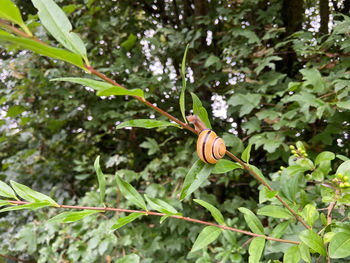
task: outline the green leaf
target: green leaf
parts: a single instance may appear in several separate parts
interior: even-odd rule
[[[214,167],[214,165],[210,164],[206,164],[200,160],[197,160],[193,165],[187,174],[180,194],[180,200],[182,200],[188,196],[200,187],[203,182],[207,179]]]
[[[180,109],[184,120],[187,124],[187,120],[185,114],[185,99],[186,83],[185,70],[186,58],[189,45],[190,44],[187,44],[184,55],[183,57],[181,70],[182,74],[182,88],[180,98]]]
[[[255,237],[250,244],[248,252],[249,252],[249,263],[259,263],[259,261],[262,255],[265,245],[265,238],[263,237]]]
[[[53,0],[32,0],[33,5],[38,9],[38,15],[41,21],[44,26],[56,40],[60,43],[66,48],[72,52],[79,55],[87,61],[87,55],[85,46],[83,42],[76,33],[72,32],[72,25],[63,11]]]
[[[217,239],[222,232],[223,230],[220,228],[213,226],[207,226],[201,231],[196,240],[191,250],[191,252],[193,252],[201,249],[205,247]]]
[[[131,213],[131,214],[125,217],[123,217],[119,218],[115,224],[111,227],[111,230],[115,230],[118,229],[127,224],[144,215],[145,214],[139,213]]]
[[[261,204],[268,200],[270,200],[276,196],[278,192],[279,191],[271,191],[265,186],[263,186],[259,192],[259,203]]]
[[[14,192],[12,188],[2,181],[0,179],[0,196],[11,198],[18,200],[18,199]]]
[[[130,51],[132,49],[136,42],[137,38],[137,36],[136,36],[132,33],[128,35],[127,41],[126,39],[123,43],[122,42],[120,46],[126,49],[126,51]]]
[[[321,237],[311,230],[304,230],[299,234],[299,238],[310,248],[322,255],[325,256],[327,255],[326,250]]]
[[[100,156],[98,156],[95,161],[94,164],[94,168],[96,172],[99,184],[100,194],[100,202],[103,203],[104,203],[105,194],[106,186],[106,181],[105,176],[102,171],[100,167],[99,160],[100,160]]]
[[[257,213],[259,215],[270,216],[268,217],[287,219],[293,218],[293,214],[292,216],[287,210],[282,207],[275,205],[266,205],[258,210]]]
[[[136,189],[132,187],[129,183],[125,181],[117,174],[116,175],[117,184],[121,192],[124,196],[124,197],[137,206],[147,211],[149,211],[148,210],[143,198],[142,197],[136,190]]]
[[[63,78],[57,78],[49,80],[51,81],[66,81],[83,85],[94,89],[97,90],[97,95],[100,96],[121,95],[137,96],[143,98],[144,98],[144,95],[143,90],[139,89],[128,90],[120,86],[115,86],[106,82],[93,80],[94,79],[84,78],[69,77],[65,77]]]
[[[329,256],[332,258],[344,258],[350,256],[350,234],[345,232],[339,232],[334,235],[329,245]]]
[[[130,254],[128,255],[127,255],[122,258],[118,259],[115,263],[139,263],[140,261],[140,257],[136,254]]]
[[[212,129],[212,127],[209,120],[207,111],[206,110],[202,105],[202,103],[198,97],[197,95],[192,92],[191,93],[191,94],[193,102],[193,113],[194,115],[198,114],[199,117],[203,122],[207,128]]]
[[[308,69],[301,69],[300,72],[303,76],[303,80],[305,80],[305,82],[303,84],[304,87],[307,87],[309,85],[311,85],[312,86],[314,91],[318,93],[321,93],[326,91],[327,87],[319,71],[315,68],[312,68]]]
[[[61,223],[69,223],[77,221],[82,219],[93,214],[99,213],[103,211],[89,210],[82,210],[84,211],[72,212],[64,212],[57,215],[49,219],[47,222],[54,223],[52,222]]]
[[[273,230],[271,234],[271,236],[277,238],[281,238],[285,232],[290,223],[289,221],[285,221],[285,222],[278,224]]]
[[[283,259],[283,263],[298,263],[300,260],[300,254],[298,246],[293,246],[288,249],[287,250],[284,255]]]
[[[19,25],[28,35],[32,36],[32,34],[27,27],[23,21],[19,10],[17,6],[10,0],[1,0],[0,3],[1,7],[0,12],[0,18],[3,18],[12,22]]]
[[[209,203],[206,202],[202,200],[196,199],[194,199],[192,200],[204,207],[208,210],[209,210],[211,214],[217,223],[221,225],[225,225],[224,218],[220,211],[215,207]]]
[[[49,206],[53,206],[47,201],[43,201],[45,202],[39,202],[27,204],[21,205],[16,205],[8,207],[5,208],[0,210],[0,212],[10,211],[26,209],[34,210],[45,207]]]
[[[148,128],[146,129],[155,128],[172,126],[180,128],[180,127],[178,124],[172,123],[166,121],[147,119],[134,119],[136,120],[132,120],[123,122],[116,127],[116,129],[121,129],[127,127],[131,127]]]
[[[160,224],[162,224],[165,220],[171,216],[172,215],[165,215],[161,217],[160,220]]]
[[[62,60],[70,63],[85,70],[86,69],[83,64],[82,58],[78,55],[65,50],[53,47],[48,46],[40,43],[34,40],[14,36],[6,34],[2,34],[0,31],[0,42],[11,42],[21,47],[22,48],[30,50],[36,53],[56,59]]]
[[[252,149],[252,144],[249,144],[243,152],[241,156],[242,160],[247,163],[249,164],[250,155],[251,147]]]
[[[346,100],[348,101],[341,101],[336,103],[337,107],[342,108],[340,109],[350,110],[350,100]]]
[[[9,117],[15,117],[25,111],[25,108],[21,105],[16,105],[12,106],[8,109],[7,114],[6,116]]]
[[[334,160],[335,158],[335,154],[331,152],[327,151],[324,151],[317,155],[316,159],[315,160],[315,165],[317,165],[321,163],[321,162]]]
[[[135,89],[129,90],[118,86],[114,86],[112,87],[107,89],[101,90],[96,93],[99,96],[110,96],[112,95],[119,96],[123,95],[136,96],[143,98],[144,98],[144,93],[142,89]]]
[[[244,218],[248,226],[252,231],[253,232],[259,234],[264,234],[264,229],[262,224],[255,214],[251,211],[248,209],[244,207],[241,207],[237,209],[244,214]]]
[[[302,212],[302,216],[305,221],[307,222],[310,227],[312,227],[314,223],[319,217],[319,213],[316,209],[316,207],[315,205],[307,204],[304,208]]]
[[[310,263],[311,261],[310,250],[309,248],[305,243],[301,242],[298,246],[300,255],[302,259],[306,262]]]
[[[219,174],[228,172],[240,168],[238,169],[242,169],[242,166],[238,163],[233,162],[225,159],[220,159],[215,165],[213,170],[212,171],[213,174]]]
[[[261,95],[259,94],[254,94],[251,93],[247,94],[235,94],[229,99],[227,103],[230,105],[235,106],[241,106],[240,108],[240,112],[239,116],[242,117],[247,114],[248,114],[255,108],[259,108],[260,101],[261,99]]]
[[[150,197],[145,194],[144,196],[149,205],[154,209],[159,212],[166,214],[170,214],[170,215],[178,213],[177,210],[166,202],[162,200],[155,198]]]
[[[219,70],[221,69],[222,65],[219,57],[215,56],[216,55],[211,54],[206,60],[204,64],[204,68],[206,68],[210,67],[210,66],[215,64],[216,65],[216,69]]]
[[[15,205],[13,203],[9,202],[6,200],[1,200],[0,198],[0,207],[8,205]]]
[[[158,144],[156,140],[152,138],[146,137],[147,141],[145,141],[139,145],[141,148],[145,148],[148,149],[148,155],[152,155],[159,151],[160,151],[160,149]]]
[[[30,188],[26,186],[16,182],[12,181],[10,181],[12,187],[17,194],[19,196],[25,200],[33,203],[47,201],[52,205],[58,207],[60,206],[52,199],[48,196],[33,190]]]

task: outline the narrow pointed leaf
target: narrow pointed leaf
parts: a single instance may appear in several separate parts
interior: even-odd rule
[[[249,252],[249,263],[258,263],[262,255],[265,245],[265,238],[263,237],[255,237],[250,244],[248,252]]]
[[[194,115],[198,115],[201,120],[203,121],[207,128],[212,129],[212,127],[209,120],[207,111],[206,110],[202,105],[202,103],[198,97],[197,95],[192,92],[191,93],[191,94],[193,102],[193,113]]]
[[[49,206],[53,206],[47,201],[43,201],[45,202],[39,202],[27,204],[21,205],[15,205],[1,209],[0,212],[10,211],[26,209],[34,210],[45,207]]]
[[[219,174],[224,173],[237,169],[242,169],[242,166],[239,164],[225,159],[221,159],[216,163],[212,172],[214,174]]]
[[[77,221],[82,219],[88,216],[98,213],[102,212],[103,211],[89,210],[82,210],[84,211],[72,212],[64,212],[54,217],[49,219],[48,222],[53,223],[51,222],[64,223],[69,223]]]
[[[259,215],[269,216],[269,217],[286,219],[293,218],[293,215],[288,212],[287,210],[280,206],[274,205],[266,205],[258,210],[257,213]]]
[[[19,25],[27,34],[31,36],[32,34],[24,23],[19,10],[17,6],[10,0],[0,0],[0,7],[1,5],[0,12],[0,18],[3,18],[12,22]]]
[[[151,207],[157,211],[162,213],[169,214],[174,214],[178,213],[177,210],[166,202],[160,199],[150,197],[146,195],[144,195],[146,200]]]
[[[94,163],[94,167],[97,175],[99,185],[100,193],[100,199],[101,203],[104,203],[105,193],[106,185],[106,181],[105,176],[102,171],[100,167],[99,160],[100,160],[100,156],[98,156],[95,161]]]
[[[65,50],[45,45],[33,40],[14,36],[0,32],[0,42],[10,42],[16,44],[22,48],[30,50],[41,55],[68,62],[72,64],[85,70],[82,58],[78,55]]]
[[[186,176],[180,196],[180,200],[182,200],[198,189],[211,173],[211,172],[214,167],[214,165],[210,164],[206,164],[200,160],[197,160],[193,165],[189,171]]]
[[[204,207],[208,210],[209,210],[211,214],[217,223],[221,225],[225,225],[224,218],[221,212],[215,207],[209,203],[206,202],[202,200],[197,199],[193,199],[194,201]]]
[[[52,199],[48,196],[46,195],[33,190],[30,188],[26,186],[16,182],[12,181],[10,181],[12,188],[14,189],[18,196],[19,196],[25,200],[33,203],[40,202],[48,201],[51,205],[58,207],[59,205]]]
[[[56,40],[62,44],[66,48],[72,52],[81,56],[81,57],[86,58],[86,50],[85,46],[83,42],[76,33],[72,32],[72,25],[63,11],[53,0],[32,0],[33,4],[38,10],[38,15],[41,21],[44,26]]]
[[[322,255],[324,256],[328,255],[326,253],[326,250],[323,241],[321,237],[311,230],[304,230],[299,234],[299,238],[310,248]]]
[[[133,213],[125,217],[119,218],[115,224],[111,227],[111,230],[115,230],[118,229],[127,224],[144,215],[145,214],[139,213]]]
[[[18,199],[13,190],[11,187],[2,181],[0,179],[0,196],[5,197],[12,198],[18,200]]]
[[[149,129],[152,128],[167,127],[169,126],[180,127],[179,125],[165,121],[148,119],[134,119],[136,120],[132,120],[123,122],[116,127],[116,129],[121,129],[127,127],[134,127],[145,128]]]
[[[329,254],[331,258],[344,258],[350,256],[350,234],[345,232],[339,232],[334,235],[329,245]]]
[[[244,207],[241,207],[237,209],[244,214],[244,217],[247,224],[250,229],[255,233],[260,234],[264,234],[264,229],[262,224],[255,214],[251,211],[248,209]]]
[[[223,230],[220,228],[213,226],[207,226],[201,231],[196,240],[191,250],[191,252],[193,252],[201,249],[205,247],[216,240],[222,232]]]
[[[250,152],[251,150],[252,144],[249,144],[243,152],[241,156],[242,160],[247,163],[249,163],[250,156]]]
[[[185,114],[185,97],[186,85],[185,70],[186,58],[189,45],[190,44],[187,44],[183,58],[182,63],[182,83],[182,89],[180,97],[180,109],[184,120],[187,124],[187,120]]]
[[[116,173],[117,184],[121,192],[124,196],[127,199],[135,205],[147,211],[149,211],[148,210],[143,198],[142,197],[136,190],[136,189],[132,187],[129,183],[125,181],[117,174]]]
[[[63,78],[59,78],[51,79],[51,81],[65,81],[80,84],[91,88],[97,90],[97,95],[100,96],[121,95],[137,96],[143,98],[144,98],[144,95],[143,90],[139,89],[128,90],[120,86],[115,86],[109,83],[101,81],[99,81],[87,78],[65,77]]]

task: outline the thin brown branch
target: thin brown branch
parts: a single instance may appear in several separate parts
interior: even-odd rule
[[[281,239],[271,237],[235,228],[217,224],[192,218],[188,217],[185,217],[177,215],[171,215],[169,217],[178,219],[191,222],[210,226],[214,226],[222,229],[256,237],[263,237],[267,240],[275,241],[279,242],[295,244],[300,244],[300,242],[296,241]],[[118,208],[102,207],[79,206],[65,205],[58,205],[58,207],[54,206],[54,207],[58,208],[79,209],[84,210],[109,211],[117,212],[134,213],[140,213],[146,215],[160,216],[164,216],[167,214],[156,212],[148,211],[134,210]],[[21,201],[17,201],[7,200],[7,202],[18,205],[30,204],[30,202]]]

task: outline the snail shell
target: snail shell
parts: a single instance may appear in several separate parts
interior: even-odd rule
[[[199,136],[197,142],[197,153],[200,159],[204,162],[213,164],[217,163],[220,159],[224,157],[226,151],[226,147],[224,142],[221,138],[217,136],[215,132],[207,128],[204,123],[200,120],[198,116],[192,115],[186,118],[190,121],[189,122],[194,124],[197,131],[199,131]]]

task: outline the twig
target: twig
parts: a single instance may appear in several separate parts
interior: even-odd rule
[[[300,242],[296,241],[281,239],[276,238],[243,230],[235,228],[204,221],[188,217],[185,217],[177,215],[171,215],[169,217],[187,221],[200,224],[217,227],[222,229],[256,237],[263,237],[267,240],[275,241],[279,242],[295,244],[300,244]],[[102,207],[77,206],[67,205],[58,205],[57,209],[58,208],[81,209],[85,210],[108,211],[120,212],[131,213],[140,213],[146,215],[160,216],[164,216],[167,214],[156,212],[148,211],[134,210],[118,208]],[[21,201],[17,201],[7,200],[7,202],[18,205],[31,204],[30,202]]]

